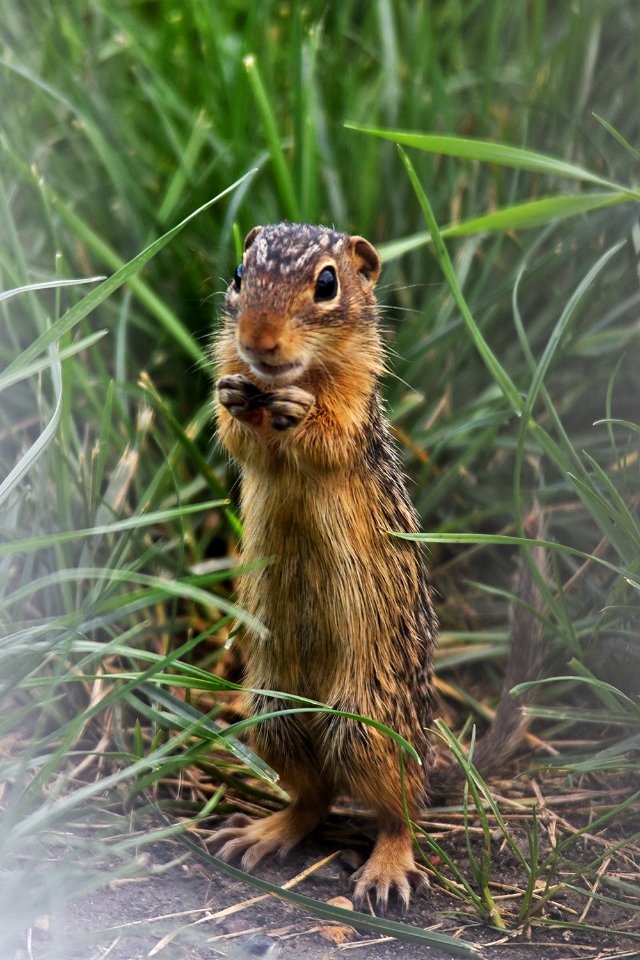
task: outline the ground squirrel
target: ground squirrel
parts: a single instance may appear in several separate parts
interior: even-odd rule
[[[390,536],[389,531],[417,532],[418,522],[376,387],[384,364],[374,286],[380,271],[380,258],[368,240],[316,226],[285,223],[253,229],[246,238],[244,257],[226,294],[224,327],[214,349],[217,368],[216,408],[220,441],[241,464],[241,502],[244,525],[242,556],[244,563],[271,558],[271,564],[240,578],[239,602],[268,628],[267,640],[246,631],[247,686],[255,690],[281,691],[307,697],[339,710],[375,718],[403,735],[423,757],[424,767],[407,758],[404,773],[408,813],[415,818],[426,799],[429,788],[430,748],[426,732],[432,719],[431,657],[437,626],[423,551],[419,544]],[[383,907],[392,891],[406,906],[412,889],[425,885],[425,874],[417,869],[403,805],[397,746],[371,727],[336,715],[301,713],[271,719],[255,726],[252,746],[278,773],[292,800],[287,808],[256,822],[238,814],[213,836],[222,859],[240,858],[248,870],[268,854],[285,854],[323,818],[336,794],[348,794],[375,811],[379,833],[370,857],[354,876],[357,902],[372,892]],[[253,693],[250,706],[254,714],[283,708],[282,701]],[[511,729],[515,713],[507,706],[504,727]]]

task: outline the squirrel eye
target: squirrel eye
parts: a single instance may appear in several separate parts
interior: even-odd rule
[[[239,264],[236,269],[233,279],[234,286],[237,291],[240,291],[241,287],[242,278],[243,270],[243,265]]]
[[[323,269],[317,277],[315,291],[315,301],[332,299],[336,296],[338,289],[338,283],[335,269],[331,265]]]

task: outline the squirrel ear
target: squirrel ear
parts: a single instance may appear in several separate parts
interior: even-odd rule
[[[379,255],[373,246],[364,238],[360,236],[352,236],[350,240],[352,255],[356,263],[357,269],[373,284],[377,279],[380,273],[381,267],[381,263]]]
[[[263,230],[263,226],[258,225],[253,228],[247,235],[244,242],[244,251],[248,250],[253,243],[259,233]]]

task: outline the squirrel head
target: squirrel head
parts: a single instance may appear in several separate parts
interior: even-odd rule
[[[329,373],[339,365],[357,361],[364,349],[377,373],[380,367],[377,322],[378,312],[374,289],[381,267],[379,255],[364,237],[342,234],[324,227],[286,222],[270,226],[257,226],[246,236],[243,259],[227,291],[225,301],[226,320],[234,326],[235,347],[239,357],[257,378],[273,385],[293,383],[311,368]]]

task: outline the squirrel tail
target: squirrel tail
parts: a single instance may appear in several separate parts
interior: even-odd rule
[[[533,688],[522,693],[515,699],[508,692],[517,684],[540,678],[546,650],[543,640],[543,624],[540,618],[544,605],[538,585],[529,565],[522,559],[520,563],[514,592],[520,602],[512,604],[510,611],[510,651],[499,704],[489,729],[474,745],[473,764],[483,778],[496,772],[506,764],[520,746],[528,728],[527,706],[535,696]],[[461,793],[465,780],[463,771],[457,763],[444,761],[439,759],[427,783],[427,791],[432,803]],[[525,522],[526,535],[533,540],[545,539],[546,529],[540,508],[537,502]],[[548,559],[544,548],[533,545],[530,549],[534,567],[541,578],[546,580],[548,575]]]

